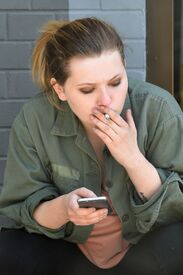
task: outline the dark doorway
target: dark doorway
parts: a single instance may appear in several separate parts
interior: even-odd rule
[[[147,0],[146,4],[147,48],[147,69],[146,80],[159,86],[165,89],[175,96],[176,99],[183,109],[183,26],[183,0]]]

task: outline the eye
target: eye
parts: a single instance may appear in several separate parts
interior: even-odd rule
[[[94,88],[82,88],[81,90],[80,88],[80,92],[82,92],[84,94],[88,94],[93,92],[94,90]]]
[[[115,87],[120,85],[121,83],[121,79],[119,79],[115,81],[110,84],[110,86]]]

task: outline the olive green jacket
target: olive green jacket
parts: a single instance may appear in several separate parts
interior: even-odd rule
[[[101,195],[101,170],[94,151],[86,136],[82,126],[78,119],[71,111],[65,102],[65,111],[60,111],[51,105],[43,93],[34,97],[26,103],[14,122],[12,127],[4,183],[0,199],[0,213],[8,218],[1,224],[1,228],[19,228],[24,227],[29,232],[44,234],[51,238],[63,238],[69,241],[80,243],[85,242],[92,230],[92,226],[77,226],[70,222],[55,230],[40,226],[33,218],[33,212],[37,205],[44,201],[49,200],[83,186],[94,191],[97,195]],[[159,226],[181,220],[183,219],[183,138],[183,115],[177,103],[169,93],[153,85],[137,80],[129,79],[129,89],[122,115],[123,117],[127,108],[131,108],[138,133],[138,144],[141,151],[145,156],[156,168],[160,176],[162,183],[161,189],[146,202],[141,201],[125,169],[114,160],[106,148],[103,153],[106,162],[107,180],[107,188],[114,207],[123,225],[123,237],[132,243],[136,243],[145,233]]]

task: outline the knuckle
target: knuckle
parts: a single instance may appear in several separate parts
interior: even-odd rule
[[[96,123],[97,126],[99,127],[101,125],[101,121],[99,119]]]
[[[109,143],[113,140],[110,139],[106,136],[105,135],[103,139],[105,143]]]
[[[82,187],[81,186],[80,191],[83,192],[87,191],[87,188],[86,187]]]
[[[107,131],[105,132],[109,131],[110,127],[109,126],[105,124],[104,127],[104,131]]]
[[[119,119],[120,118],[118,114],[119,113],[114,112],[113,116],[115,120],[116,119]]]

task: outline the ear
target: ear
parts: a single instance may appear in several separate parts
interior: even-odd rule
[[[57,82],[55,78],[51,78],[50,83],[56,93],[60,100],[65,101],[66,101],[66,98],[63,86],[62,86]]]

